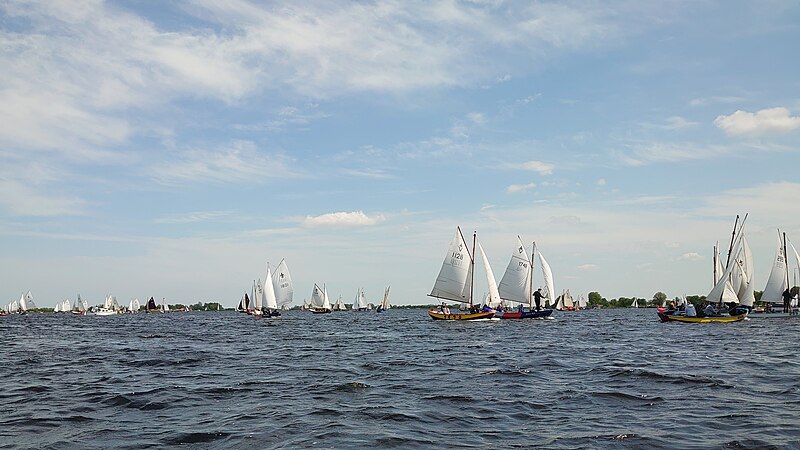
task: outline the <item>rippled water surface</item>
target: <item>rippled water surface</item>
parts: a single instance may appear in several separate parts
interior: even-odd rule
[[[423,310],[393,310],[386,314],[342,312],[322,316],[293,310],[279,319],[257,319],[235,312],[200,312],[99,317],[46,314],[0,317],[0,335],[4,343],[0,371],[0,448],[162,448],[184,444],[185,448],[361,448],[365,447],[578,448],[800,448],[800,364],[796,352],[800,334],[800,319],[756,319],[734,324],[661,324],[652,309],[556,313],[553,320],[466,322],[433,322]]]

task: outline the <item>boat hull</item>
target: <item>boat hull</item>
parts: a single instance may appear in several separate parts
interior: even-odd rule
[[[761,319],[762,318],[766,319],[771,318],[785,318],[800,317],[797,311],[789,312],[772,312],[768,313],[762,312],[751,311],[748,315],[749,318],[757,318]]]
[[[434,310],[429,310],[428,313],[431,318],[435,320],[469,320],[490,319],[495,316],[493,311],[473,313],[463,313],[447,314]]]
[[[319,308],[314,308],[310,311],[314,314],[325,314],[330,313],[333,311],[331,309]]]
[[[697,323],[706,323],[719,322],[721,323],[736,322],[744,320],[747,316],[747,314],[743,314],[734,316],[723,316],[701,317],[689,317],[677,315],[669,315],[662,312],[658,312],[658,315],[662,322],[674,322]]]
[[[517,311],[508,311],[503,313],[500,317],[502,319],[516,319],[539,318],[544,318],[548,317],[552,314],[553,310],[551,309],[545,309],[538,311],[525,311],[521,312]]]

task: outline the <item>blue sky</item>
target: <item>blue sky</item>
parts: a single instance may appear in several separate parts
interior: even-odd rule
[[[800,83],[797,44],[800,40],[800,7],[790,1],[742,2],[423,2],[71,1],[29,2],[0,0],[0,292],[4,305],[30,289],[40,307],[77,295],[98,304],[109,292],[120,299],[166,297],[170,303],[215,300],[232,307],[255,278],[264,277],[266,263],[287,259],[295,284],[295,305],[311,294],[314,283],[326,283],[330,294],[350,302],[360,286],[374,302],[390,284],[395,304],[426,303],[455,226],[477,232],[499,281],[519,233],[526,243],[535,240],[553,268],[556,291],[567,288],[575,295],[598,290],[604,297],[705,294],[711,289],[711,248],[717,240],[726,243],[736,214],[750,213],[746,230],[754,254],[756,290],[763,289],[774,253],[775,227],[800,237]],[[476,291],[487,291],[481,277]]]

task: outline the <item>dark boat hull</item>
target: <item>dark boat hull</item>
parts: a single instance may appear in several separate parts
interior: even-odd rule
[[[431,318],[435,320],[471,320],[490,319],[495,316],[493,311],[486,312],[470,313],[463,313],[447,314],[434,310],[429,310],[428,313]]]
[[[540,318],[544,318],[548,317],[552,314],[553,310],[551,309],[546,309],[538,311],[508,311],[503,313],[500,317],[502,319],[517,319]]]

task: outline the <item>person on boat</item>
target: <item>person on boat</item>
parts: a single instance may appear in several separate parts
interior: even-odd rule
[[[669,314],[673,313],[677,311],[676,306],[674,301],[675,300],[671,301],[670,302],[667,309],[667,313]]]
[[[784,308],[783,312],[785,313],[789,312],[790,304],[792,296],[791,292],[789,288],[788,288],[782,293]]]
[[[705,315],[705,316],[709,317],[712,316],[716,316],[718,313],[716,309],[713,305],[713,303],[708,303],[706,307],[705,307],[703,311]]]
[[[694,305],[691,303],[687,303],[685,309],[685,316],[688,317],[696,317],[697,315],[696,309]]]
[[[518,307],[518,311],[523,314],[524,310],[523,304],[520,303]]]
[[[494,311],[489,304],[485,304],[482,309],[482,312],[490,312]]]
[[[539,311],[541,310],[541,300],[543,296],[541,292],[541,288],[539,288],[534,292],[533,297],[534,295],[534,301],[536,306],[536,310]]]

